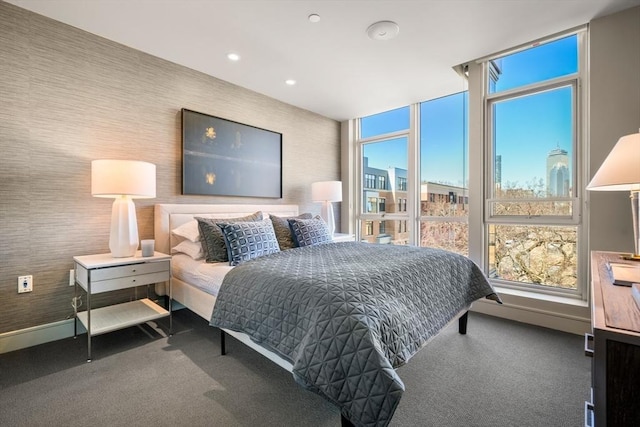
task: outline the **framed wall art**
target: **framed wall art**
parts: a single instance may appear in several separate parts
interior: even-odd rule
[[[182,195],[204,195],[282,198],[282,134],[182,108],[182,143],[183,155],[182,164],[183,170]]]

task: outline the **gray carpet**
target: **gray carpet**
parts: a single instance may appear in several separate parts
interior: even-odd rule
[[[174,335],[166,338],[166,318],[154,327],[144,325],[93,338],[94,361],[86,364],[86,335],[80,336],[0,355],[0,426],[188,426],[340,426],[339,410],[320,397],[297,386],[289,373],[232,338],[227,339],[228,356],[219,356],[219,333],[186,309],[174,313]],[[455,324],[445,330],[407,364],[398,370],[406,389],[391,426],[583,426],[583,405],[588,396],[590,380],[590,362],[582,353],[582,337],[471,313],[468,334],[461,337]]]

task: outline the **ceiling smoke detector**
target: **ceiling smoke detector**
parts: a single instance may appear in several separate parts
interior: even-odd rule
[[[376,40],[389,40],[394,38],[398,35],[399,31],[399,26],[395,22],[389,21],[379,21],[369,26],[366,31],[369,38]]]

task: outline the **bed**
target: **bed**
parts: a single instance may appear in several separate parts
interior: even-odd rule
[[[223,352],[225,334],[231,335],[291,372],[300,385],[323,396],[340,408],[343,425],[385,426],[390,422],[405,387],[394,370],[405,363],[445,326],[459,318],[460,333],[466,333],[467,312],[472,302],[480,298],[499,299],[478,267],[465,257],[433,249],[346,242],[308,246],[272,253],[234,267],[222,264],[211,265],[182,254],[173,255],[172,298],[221,329]],[[162,204],[155,206],[155,238],[158,251],[170,253],[176,243],[172,231],[200,216],[212,216],[221,220],[251,214],[257,211],[282,217],[298,216],[296,205],[184,205]],[[159,284],[156,292],[163,295],[167,291]]]

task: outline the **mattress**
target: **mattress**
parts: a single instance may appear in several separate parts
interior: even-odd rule
[[[233,268],[228,262],[214,263],[206,263],[205,260],[195,260],[189,256],[184,254],[175,254],[172,258],[172,275],[177,278],[213,296],[217,296],[221,285],[226,274]]]

